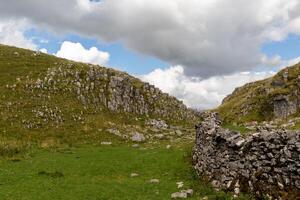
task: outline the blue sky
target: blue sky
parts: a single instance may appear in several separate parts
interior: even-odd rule
[[[31,29],[27,31],[26,30],[25,35],[28,39],[32,39],[35,44],[37,44],[40,49],[44,48],[48,50],[48,53],[53,54],[57,52],[60,49],[62,42],[67,41],[74,42],[78,42],[82,44],[86,49],[93,47],[97,47],[99,50],[107,52],[110,54],[110,59],[107,66],[115,67],[123,71],[125,71],[131,74],[136,74],[138,75],[150,73],[152,71],[157,68],[166,68],[170,66],[169,64],[160,60],[156,58],[138,53],[133,51],[126,48],[120,43],[108,43],[102,42],[96,39],[82,37],[74,34],[60,35],[44,31],[40,31],[35,29]]]
[[[277,42],[271,42],[267,43],[262,46],[262,52],[269,56],[281,55],[282,59],[287,60],[295,58],[300,56],[300,37],[296,35],[290,34],[285,40]]]

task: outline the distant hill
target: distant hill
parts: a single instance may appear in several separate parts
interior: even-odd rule
[[[217,108],[223,118],[228,122],[241,122],[278,120],[296,117],[299,115],[300,105],[300,63],[293,66],[285,68],[279,72],[273,77],[264,80],[246,84],[246,85],[238,88],[230,95],[224,99],[222,105]]]
[[[116,134],[137,131],[143,132],[147,131],[146,124],[149,119],[162,120],[171,126],[189,127],[197,121],[195,113],[174,97],[162,92],[153,86],[123,72],[99,66],[71,61],[42,53],[8,46],[0,45],[0,136],[6,140],[10,138],[18,138],[22,141],[30,141],[37,142],[41,140],[54,139],[60,142],[84,141],[88,138],[95,140],[106,137],[99,135],[109,132]]]

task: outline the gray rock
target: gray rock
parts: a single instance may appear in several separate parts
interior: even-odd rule
[[[133,134],[131,138],[132,141],[135,142],[142,142],[146,140],[145,136],[142,134],[137,132]]]
[[[171,196],[172,199],[185,198],[189,197],[188,196],[187,193],[183,192],[174,192],[176,193],[172,193]]]
[[[300,132],[289,131],[282,129],[260,129],[256,134],[249,134],[244,138],[239,133],[222,128],[221,123],[216,113],[208,113],[203,120],[196,128],[196,139],[193,154],[193,161],[195,170],[200,176],[204,175],[210,179],[214,188],[219,189],[227,189],[234,192],[237,197],[240,192],[240,184],[246,187],[258,197],[262,197],[265,191],[283,191],[287,188],[296,190],[300,190],[300,150],[298,141],[300,141]],[[281,192],[269,194],[275,199],[279,199]]]

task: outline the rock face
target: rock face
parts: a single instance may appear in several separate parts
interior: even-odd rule
[[[239,133],[223,129],[217,113],[211,113],[206,116],[204,121],[196,127],[196,141],[193,152],[193,159],[194,167],[199,175],[207,177],[212,183],[214,187],[226,189],[235,192],[237,195],[240,191],[251,192],[258,198],[267,194],[277,198],[282,197],[290,199],[294,198],[300,195],[300,132],[288,132],[281,130],[263,131],[251,134],[246,137],[242,137]]]
[[[28,76],[24,87],[28,93],[34,93],[39,92],[40,96],[52,94],[58,94],[62,92],[75,97],[81,102],[83,106],[87,106],[91,105],[100,109],[104,107],[113,112],[135,114],[135,115],[156,116],[166,119],[170,119],[183,120],[187,119],[194,120],[196,119],[195,114],[192,110],[187,108],[182,102],[171,96],[162,92],[157,88],[152,85],[143,82],[125,73],[111,69],[98,66],[77,66],[70,64],[68,65],[49,68],[46,74],[36,79],[32,79]],[[157,121],[151,120],[152,125],[162,127],[166,126],[165,121]],[[7,87],[14,89],[12,85]]]
[[[295,99],[291,101],[289,96],[279,95],[280,96],[275,97],[273,101],[274,112],[274,116],[277,118],[285,118],[291,115],[296,113],[299,108],[300,104],[300,102],[297,102],[299,101]]]

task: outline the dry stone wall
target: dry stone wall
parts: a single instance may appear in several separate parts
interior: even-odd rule
[[[200,176],[208,178],[212,183],[215,188],[220,188],[232,191],[238,195],[241,191],[246,192],[251,192],[258,199],[265,195],[277,199],[295,199],[300,196],[300,132],[290,132],[283,130],[261,130],[243,137],[239,133],[222,128],[217,112],[205,115],[203,122],[196,127],[196,141],[193,153],[193,159],[194,167]]]

